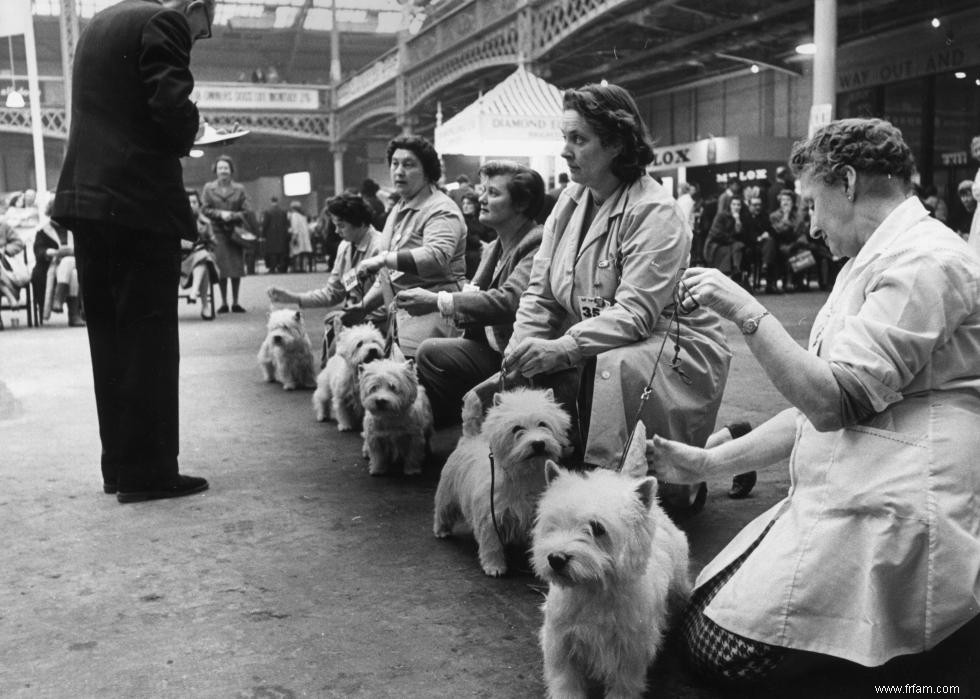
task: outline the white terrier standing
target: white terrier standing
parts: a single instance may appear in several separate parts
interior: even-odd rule
[[[369,474],[384,475],[401,463],[404,475],[415,475],[421,473],[433,427],[432,410],[424,388],[419,386],[414,361],[408,360],[403,362],[384,358],[360,366],[359,388],[361,401],[365,409],[362,452],[369,460]]]
[[[270,312],[267,327],[267,335],[259,350],[257,358],[263,372],[264,379],[269,382],[279,381],[285,390],[294,390],[298,388],[310,388],[315,387],[314,361],[311,343],[306,333],[301,312],[287,309],[281,309]]]
[[[506,393],[497,393],[479,432],[473,405],[463,404],[464,434],[443,468],[435,497],[434,534],[441,539],[450,536],[454,524],[462,518],[471,526],[479,548],[481,569],[489,576],[501,576],[507,571],[504,544],[529,542],[537,499],[546,486],[544,464],[550,459],[559,459],[566,444],[570,418],[555,401],[552,390],[533,390],[520,388]]]
[[[328,420],[331,416],[337,421],[338,430],[342,432],[360,429],[365,412],[360,399],[358,379],[359,366],[383,358],[385,340],[376,327],[368,323],[344,329],[337,337],[336,353],[329,359],[317,378],[317,387],[312,399],[316,419],[321,422]]]
[[[549,698],[586,697],[589,681],[603,683],[607,697],[641,697],[645,691],[647,670],[660,648],[667,628],[669,612],[680,609],[690,594],[687,539],[656,502],[656,478],[646,476],[645,429],[640,422],[621,474],[605,468],[577,474],[548,463],[549,486],[541,500],[533,538],[532,561],[536,574],[549,583],[540,638]]]

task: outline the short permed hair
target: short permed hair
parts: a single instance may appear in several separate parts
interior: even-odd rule
[[[344,193],[327,200],[326,208],[329,214],[356,227],[361,227],[372,223],[373,218],[372,211],[360,195]]]
[[[501,175],[509,176],[508,192],[515,209],[521,210],[526,217],[533,219],[538,215],[544,203],[545,195],[543,180],[539,173],[530,168],[510,160],[492,160],[487,162],[478,170],[481,177],[493,177]]]
[[[594,83],[579,88],[567,90],[563,97],[563,107],[578,112],[593,129],[604,146],[621,145],[621,151],[610,164],[613,174],[623,182],[633,182],[644,174],[646,166],[653,161],[653,148],[649,134],[635,101],[628,91],[614,84],[603,85]]]
[[[845,179],[844,169],[849,166],[859,173],[895,177],[907,185],[911,185],[911,179],[915,169],[914,158],[899,129],[887,121],[876,118],[849,118],[835,121],[821,128],[808,139],[799,141],[793,146],[790,158],[790,164],[796,177],[806,170],[813,176],[821,178],[826,185],[833,185]]]
[[[433,145],[425,138],[417,135],[398,136],[388,143],[386,157],[389,167],[395,150],[404,149],[411,151],[419,158],[425,176],[430,183],[437,183],[441,176],[442,168],[438,154]]]

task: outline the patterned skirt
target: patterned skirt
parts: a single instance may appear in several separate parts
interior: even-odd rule
[[[729,580],[755,549],[771,527],[771,522],[756,541],[736,560],[695,591],[687,610],[682,625],[681,634],[692,666],[698,673],[717,681],[742,684],[762,681],[767,678],[785,656],[787,649],[746,638],[724,629],[706,616],[703,612],[718,592]]]

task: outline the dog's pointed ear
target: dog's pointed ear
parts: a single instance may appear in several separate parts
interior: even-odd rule
[[[414,359],[410,358],[405,360],[404,365],[410,372],[417,375],[416,364]]]
[[[657,479],[651,476],[642,479],[637,485],[635,489],[639,499],[646,509],[649,511],[656,496],[658,485]]]
[[[300,310],[296,310],[294,314],[294,320],[298,322],[302,320],[302,314]]]
[[[544,392],[544,396],[548,401],[554,402],[555,400],[554,392],[552,388],[547,388]]]
[[[499,392],[495,392],[493,398],[493,406],[499,406],[503,398],[503,394]]]
[[[545,479],[547,484],[550,484],[564,472],[564,469],[558,464],[552,460],[548,459],[545,464]]]
[[[645,476],[648,470],[648,465],[646,459],[646,443],[647,439],[645,425],[641,419],[637,424],[632,437],[627,453],[623,462],[622,473],[633,477],[640,477]]]

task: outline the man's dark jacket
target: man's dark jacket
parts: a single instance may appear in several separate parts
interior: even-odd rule
[[[52,217],[70,229],[76,229],[76,221],[111,222],[120,226],[194,238],[193,221],[183,183],[180,158],[189,152],[198,129],[198,108],[189,100],[194,85],[189,66],[192,42],[188,22],[182,14],[150,0],[125,0],[97,14],[84,30],[77,45],[73,71],[72,118],[67,151],[59,182]]]

